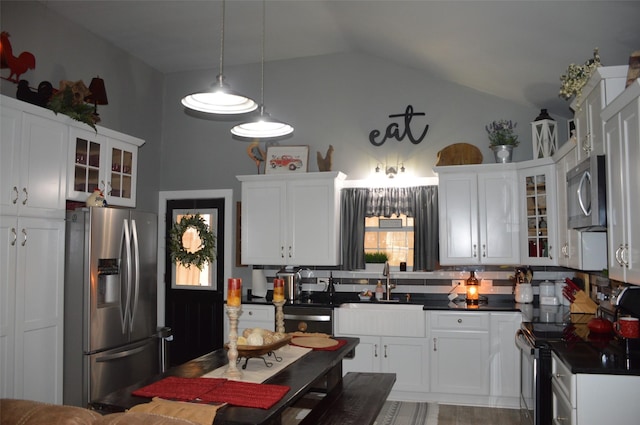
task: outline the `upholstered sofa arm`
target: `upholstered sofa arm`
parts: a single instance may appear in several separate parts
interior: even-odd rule
[[[35,401],[14,399],[0,399],[0,425],[197,425],[191,421],[155,414],[131,412],[102,415],[97,412],[83,408],[71,406],[49,404]]]

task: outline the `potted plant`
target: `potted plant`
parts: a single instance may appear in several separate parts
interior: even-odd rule
[[[512,161],[512,154],[513,148],[519,146],[518,136],[513,132],[518,123],[514,123],[510,120],[503,120],[494,121],[485,127],[490,141],[489,146],[494,152],[496,162],[501,163],[508,163]]]
[[[368,271],[378,272],[382,273],[383,268],[386,261],[388,261],[388,255],[383,252],[366,252],[365,255],[365,269]]]

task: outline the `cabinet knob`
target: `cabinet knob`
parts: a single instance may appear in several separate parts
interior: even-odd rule
[[[460,317],[457,321],[458,323],[462,323],[462,319]]]
[[[251,312],[250,310],[248,313],[249,316],[252,316],[253,314],[252,310]]]

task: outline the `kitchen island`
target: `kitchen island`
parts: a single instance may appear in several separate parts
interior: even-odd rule
[[[216,413],[214,424],[237,425],[260,425],[279,424],[283,412],[311,390],[322,390],[330,394],[341,386],[342,378],[342,361],[345,356],[353,351],[359,342],[359,338],[342,338],[347,343],[334,351],[312,351],[304,356],[264,382],[270,384],[287,386],[291,388],[283,398],[269,409],[248,408],[229,405],[221,407]],[[90,408],[105,413],[122,412],[136,405],[150,402],[150,398],[133,396],[131,392],[169,376],[192,378],[199,377],[228,363],[226,350],[220,349],[170,369],[164,374],[160,374],[131,386],[122,389],[90,403]],[[321,402],[316,408],[322,409]]]

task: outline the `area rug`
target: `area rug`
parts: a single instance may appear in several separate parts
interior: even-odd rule
[[[383,406],[374,424],[377,425],[437,425],[438,417],[438,405],[434,403],[391,401],[386,401]]]

